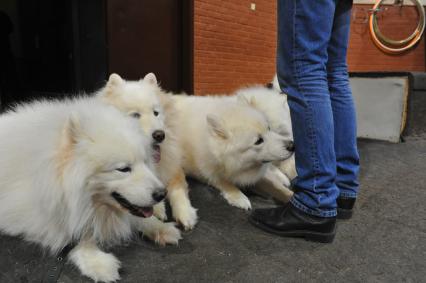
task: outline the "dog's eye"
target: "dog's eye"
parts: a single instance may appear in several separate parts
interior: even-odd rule
[[[141,117],[140,113],[136,112],[134,112],[129,115],[132,117],[138,119]]]
[[[263,143],[264,141],[262,137],[260,137],[256,140],[255,145],[259,145]]]
[[[158,116],[159,114],[159,112],[157,111],[155,111],[153,112],[155,116]]]
[[[130,166],[124,166],[126,167],[117,168],[116,170],[120,172],[127,173],[127,172],[131,172],[132,170]]]

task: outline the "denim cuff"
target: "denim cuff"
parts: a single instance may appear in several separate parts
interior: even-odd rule
[[[341,182],[339,182],[336,184],[339,190],[339,197],[346,198],[356,198],[359,188],[358,186],[349,186]]]
[[[320,217],[336,217],[337,213],[337,211],[336,209],[328,210],[323,210],[319,211],[317,210],[313,210],[307,207],[303,204],[297,200],[293,197],[290,200],[290,201],[295,207],[304,212],[308,214]]]
[[[357,193],[351,192],[344,192],[340,191],[339,197],[344,198],[357,198]]]

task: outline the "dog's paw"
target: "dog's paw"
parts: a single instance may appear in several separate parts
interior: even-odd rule
[[[103,252],[99,250],[95,250],[91,249],[88,250],[84,249],[80,249],[75,252],[70,254],[70,260],[76,264],[80,270],[82,274],[92,279],[96,282],[115,282],[120,279],[119,272],[118,272],[121,265],[120,261],[112,254]]]
[[[175,208],[173,211],[173,215],[177,223],[179,223],[184,229],[185,230],[189,230],[193,229],[196,224],[198,220],[197,211],[197,209],[196,209],[189,205],[189,206]]]
[[[223,196],[227,201],[230,205],[246,210],[250,210],[251,208],[251,203],[249,199],[240,191],[236,191],[231,193],[227,192],[223,192],[222,194]]]
[[[159,228],[155,235],[154,241],[161,246],[165,246],[166,244],[170,244],[177,245],[179,240],[182,239],[181,233],[179,229],[176,227],[176,223],[168,222],[170,223],[164,223]]]
[[[165,202],[163,201],[159,203],[155,205],[154,204],[153,211],[153,215],[160,220],[165,221],[167,220],[167,215],[166,213]]]
[[[288,177],[288,176],[283,174],[284,176],[282,179],[282,184],[287,188],[289,188],[291,185],[291,181]]]

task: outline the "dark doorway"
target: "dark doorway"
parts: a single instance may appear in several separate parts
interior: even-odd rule
[[[63,0],[59,1],[49,0],[8,0],[0,2],[0,19],[1,23],[0,36],[0,98],[2,108],[13,103],[41,97],[57,97],[84,92],[90,93],[102,86],[111,72],[116,72],[128,79],[138,79],[150,72],[154,72],[164,88],[168,90],[192,92],[192,0]]]
[[[0,94],[2,109],[17,102],[46,97],[60,97],[77,93],[93,91],[104,83],[107,73],[106,41],[105,30],[105,5],[104,0],[65,0],[61,1],[49,0],[8,0],[0,3],[0,10],[3,20],[9,22],[8,35],[1,37],[1,45],[6,46],[8,50],[1,50],[1,61],[8,64],[0,64]]]
[[[136,80],[151,72],[155,73],[163,88],[173,91],[183,91],[192,92],[192,50],[191,46],[192,34],[192,1],[186,0],[107,0],[107,24],[109,73],[115,72],[128,79]]]

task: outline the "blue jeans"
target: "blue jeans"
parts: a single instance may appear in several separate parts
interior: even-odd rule
[[[359,186],[358,180],[359,160],[356,141],[356,121],[355,110],[349,82],[346,59],[349,36],[352,0],[278,0],[278,29],[277,72],[280,85],[283,91],[288,94],[288,101],[290,109],[294,135],[296,167],[298,175],[294,182],[295,194],[291,201],[294,206],[309,214],[324,217],[334,217],[336,213],[336,197],[356,198]]]

